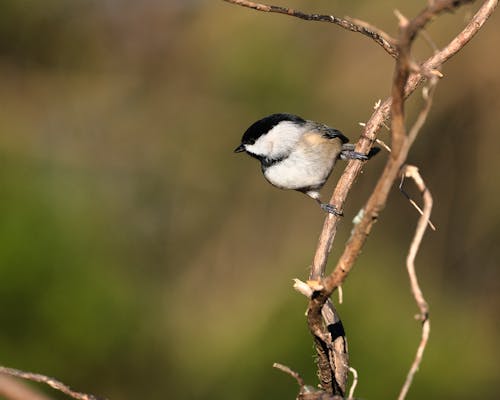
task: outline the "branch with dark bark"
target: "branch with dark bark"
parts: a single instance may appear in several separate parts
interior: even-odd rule
[[[394,44],[395,40],[389,35],[383,31],[361,20],[348,17],[342,18],[332,15],[310,14],[301,11],[279,6],[270,5],[243,0],[222,0],[227,2],[256,10],[265,12],[282,14],[308,21],[312,21],[332,23],[347,30],[359,33],[372,39],[394,58],[398,56],[397,49]]]

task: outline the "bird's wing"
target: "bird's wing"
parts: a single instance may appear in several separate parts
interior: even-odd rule
[[[343,143],[347,143],[349,140],[342,132],[336,129],[323,124],[316,124],[315,128],[319,131],[321,132],[322,136],[323,136],[328,139],[330,139],[339,138],[342,142]]]

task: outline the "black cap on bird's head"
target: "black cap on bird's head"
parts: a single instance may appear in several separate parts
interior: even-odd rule
[[[284,121],[288,121],[296,123],[301,125],[306,123],[306,120],[298,116],[292,114],[282,113],[276,113],[265,117],[253,123],[245,132],[242,137],[241,144],[233,152],[241,152],[245,151],[245,144],[253,144],[259,137],[268,132],[275,126]]]

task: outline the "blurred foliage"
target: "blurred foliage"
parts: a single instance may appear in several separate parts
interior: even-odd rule
[[[216,399],[294,398],[298,387],[289,377],[270,367],[275,360],[298,370],[310,384],[316,383],[312,344],[304,319],[305,300],[291,290],[291,278],[305,278],[324,216],[317,207],[300,194],[272,189],[261,176],[255,160],[231,154],[249,123],[271,112],[286,111],[331,124],[356,139],[376,100],[388,96],[392,74],[392,59],[368,39],[329,25],[264,14],[218,2],[186,1],[31,1],[3,0],[0,16],[0,203],[0,340],[1,364],[56,376],[75,388],[115,399]],[[420,167],[434,196],[436,233],[427,232],[417,263],[422,285],[431,306],[432,329],[429,347],[408,399],[498,398],[499,235],[498,178],[500,56],[493,49],[500,33],[498,12],[475,39],[445,66],[430,118],[408,159]],[[361,376],[356,396],[372,399],[395,398],[414,354],[420,333],[403,263],[418,215],[395,189],[344,289],[345,303],[339,307],[348,334],[352,362]],[[310,11],[356,16],[395,33],[394,7],[411,16],[425,2],[367,1],[290,1],[280,3]],[[372,189],[386,157],[382,154],[368,164],[349,197],[344,224],[333,248],[332,265],[350,231],[350,221]],[[470,7],[440,18],[427,30],[438,46],[446,44],[476,8]],[[422,59],[431,53],[425,41],[416,42],[416,57]],[[408,106],[409,119],[415,115],[421,96],[416,92]]]

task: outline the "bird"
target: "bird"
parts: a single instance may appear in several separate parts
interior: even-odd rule
[[[367,155],[354,151],[355,145],[340,131],[321,123],[305,119],[297,115],[286,113],[275,113],[255,121],[244,133],[240,144],[233,151],[237,153],[243,152],[260,161],[262,172],[266,180],[274,186],[281,189],[292,189],[303,193],[316,201],[324,211],[341,217],[342,212],[332,205],[321,201],[319,192],[329,177],[338,159],[367,161],[381,149],[374,146]]]

